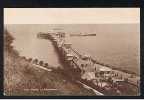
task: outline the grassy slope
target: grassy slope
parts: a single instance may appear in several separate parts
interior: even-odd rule
[[[59,95],[95,95],[90,91],[89,91],[78,85],[77,84],[70,81],[63,75],[59,73],[55,72],[48,72],[41,69],[37,68],[26,60],[19,56],[18,52],[12,48],[11,44],[13,40],[13,39],[8,32],[5,32],[4,51],[4,87],[5,95],[23,95],[27,96],[44,95],[54,95],[52,96]],[[57,91],[53,90],[49,91],[45,89],[57,89]]]

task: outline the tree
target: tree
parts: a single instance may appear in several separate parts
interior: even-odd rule
[[[44,62],[42,61],[40,61],[39,64],[41,66],[43,66]]]
[[[48,63],[44,63],[46,64],[43,66],[48,67]]]
[[[4,32],[4,43],[6,47],[9,47],[13,41],[14,39],[10,33],[5,29]]]
[[[35,64],[39,63],[38,62],[38,59],[34,59],[33,62]]]
[[[28,61],[31,62],[32,60],[32,58],[29,58]]]

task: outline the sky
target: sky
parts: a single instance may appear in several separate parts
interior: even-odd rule
[[[4,24],[121,24],[125,23],[129,24],[134,23],[140,23],[140,8],[4,8]]]

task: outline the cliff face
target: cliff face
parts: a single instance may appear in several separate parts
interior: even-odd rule
[[[4,91],[5,95],[17,95],[26,96],[45,95],[54,95],[52,96],[59,95],[96,95],[92,93],[94,92],[88,91],[90,90],[85,89],[81,86],[71,81],[64,75],[63,74],[56,71],[49,72],[36,67],[26,59],[24,57],[20,57],[18,51],[15,50],[12,45],[11,45],[14,39],[8,32],[6,29],[4,32]]]

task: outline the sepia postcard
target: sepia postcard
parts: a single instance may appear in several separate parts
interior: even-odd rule
[[[7,96],[140,96],[140,8],[5,8],[4,11],[4,95]]]

